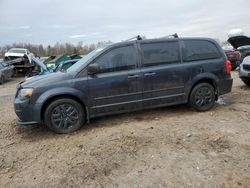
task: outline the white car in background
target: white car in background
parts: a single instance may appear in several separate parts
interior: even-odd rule
[[[239,75],[241,79],[246,85],[250,86],[250,56],[247,56],[247,58],[246,56],[240,66]]]
[[[5,54],[5,60],[10,60],[18,58],[21,58],[26,56],[31,53],[29,51],[28,49],[20,48],[12,48],[7,52]]]
[[[241,53],[242,63],[240,64],[239,75],[239,76],[244,83],[249,86],[250,86],[250,37],[244,36],[245,35],[241,35],[239,36],[234,36],[229,38],[228,41],[234,48],[239,50]]]

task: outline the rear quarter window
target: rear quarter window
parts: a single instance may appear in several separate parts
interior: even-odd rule
[[[217,59],[221,57],[220,51],[219,50],[216,46],[216,45],[209,41],[187,40],[188,41],[184,41],[186,40],[182,41],[182,46],[181,44],[182,52],[183,62],[197,61],[204,60]]]

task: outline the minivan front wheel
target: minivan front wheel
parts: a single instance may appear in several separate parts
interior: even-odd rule
[[[208,83],[199,83],[201,84],[197,84],[192,90],[190,95],[189,102],[190,106],[197,110],[198,111],[205,111],[209,110],[214,106],[215,100],[215,93],[214,89],[212,85]]]
[[[74,132],[82,127],[85,121],[85,114],[82,105],[80,104],[76,101],[72,99],[64,98],[66,99],[61,98],[63,99],[58,99],[49,104],[45,111],[44,116],[44,121],[46,126],[54,132],[62,134]]]

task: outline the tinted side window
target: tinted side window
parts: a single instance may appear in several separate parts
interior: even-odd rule
[[[221,57],[221,56],[216,46],[212,43],[208,41],[183,41],[182,49],[183,61],[185,62],[203,60],[216,59]]]
[[[136,55],[135,48],[132,46],[125,46],[127,47],[122,47],[114,49],[105,54],[94,62],[100,65],[100,73],[104,73],[111,72],[128,70],[135,69],[136,65]]]
[[[179,47],[178,42],[158,42],[160,43],[142,44],[141,43],[141,47],[143,54],[143,67],[152,66],[165,64],[176,63],[180,62],[179,49]]]

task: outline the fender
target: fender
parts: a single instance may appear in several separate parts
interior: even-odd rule
[[[216,91],[217,89],[217,87],[219,82],[219,78],[215,75],[211,73],[202,73],[195,76],[195,77],[190,80],[191,81],[187,83],[186,87],[186,91],[187,95],[185,96],[189,97],[189,95],[191,91],[191,90],[196,84],[202,80],[209,80],[213,81]],[[188,101],[188,98],[187,99]]]
[[[58,88],[54,88],[49,90],[45,92],[41,95],[38,98],[35,102],[35,104],[37,107],[37,114],[39,114],[38,119],[40,123],[41,121],[41,116],[40,116],[45,103],[52,98],[57,96],[64,95],[69,95],[73,96],[77,98],[83,103],[85,104],[85,108],[87,117],[87,122],[89,122],[89,113],[88,108],[86,102],[86,97],[85,93],[81,91],[74,88],[68,87],[60,87]]]
[[[40,95],[36,101],[36,103],[44,104],[42,103],[44,103],[51,98],[56,96],[63,95],[71,95],[76,97],[80,100],[85,104],[86,100],[86,94],[83,92],[74,88],[68,87],[60,87],[58,88],[54,88],[49,90],[45,92],[41,95]]]

